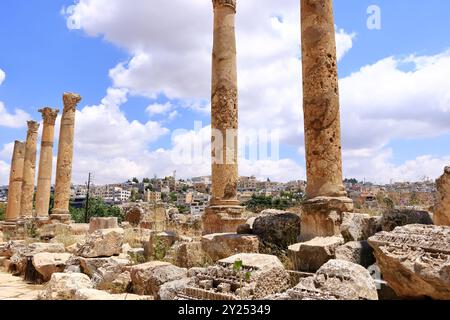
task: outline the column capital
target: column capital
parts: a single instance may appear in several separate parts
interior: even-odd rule
[[[31,120],[29,121],[27,121],[28,129],[29,132],[32,133],[37,133],[40,125],[38,122]]]
[[[55,125],[56,119],[58,114],[60,110],[58,109],[53,109],[49,107],[46,107],[37,111],[42,114],[42,116],[44,123],[44,124],[51,125]]]
[[[213,1],[213,5],[214,9],[221,7],[228,7],[232,8],[235,13],[236,13],[236,0],[211,0]]]
[[[78,104],[81,100],[82,99],[80,95],[73,93],[66,92],[63,96],[64,110],[64,112],[66,112],[70,111],[75,112],[76,108]]]

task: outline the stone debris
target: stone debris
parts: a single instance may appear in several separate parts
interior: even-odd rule
[[[81,289],[92,289],[93,286],[88,276],[84,274],[78,273],[54,273],[51,278],[49,282],[45,286],[44,290],[39,293],[38,298],[40,300],[75,300],[76,292]]]
[[[268,255],[254,254],[239,254],[219,261],[216,265],[201,269],[197,269],[193,272],[189,274],[194,279],[188,283],[190,284],[177,292],[177,299],[196,300],[247,300],[260,299],[268,295],[283,292],[288,289],[290,284],[289,275],[277,257]]]
[[[41,275],[44,282],[48,282],[51,278],[52,274],[59,273],[63,272],[66,267],[67,263],[72,256],[70,253],[52,253],[45,252],[36,254],[32,258],[32,263],[37,272]]]
[[[335,254],[336,259],[349,261],[353,263],[358,264],[366,268],[367,268],[375,263],[375,259],[372,248],[367,241],[353,241],[345,244],[337,248]]]
[[[88,236],[85,243],[81,247],[78,252],[79,256],[87,258],[104,257],[109,257],[120,254],[123,242],[124,229],[118,228],[116,229],[101,229],[96,231]]]
[[[107,218],[101,217],[94,217],[90,219],[89,229],[89,233],[93,233],[98,230],[105,229],[115,229],[119,228],[118,222],[118,218],[114,217],[105,217]]]
[[[434,224],[431,212],[418,210],[408,209],[395,209],[390,211],[384,212],[381,219],[381,223],[382,231],[386,231],[388,232],[392,231],[397,227],[414,224],[434,225]]]
[[[445,168],[444,173],[436,182],[438,194],[436,198],[437,200],[434,211],[434,221],[436,225],[450,226],[450,166]]]
[[[381,232],[369,239],[369,243],[374,249],[375,256],[383,277],[398,296],[405,298],[431,298],[441,300],[446,300],[450,299],[450,227],[423,225],[416,224],[399,227],[391,232]]]
[[[135,265],[130,268],[131,279],[134,293],[142,295],[150,295],[157,298],[161,286],[166,283],[186,278],[187,274],[187,270],[182,268],[177,267],[167,262],[154,261],[143,264]]]
[[[288,247],[288,252],[289,256],[294,266],[294,270],[308,272],[315,272],[328,261],[335,258],[336,249],[345,243],[341,236],[334,236],[332,237],[318,237],[306,242],[298,243]]]
[[[355,241],[364,241],[378,232],[381,231],[380,216],[374,217],[367,214],[355,213],[344,213],[342,223],[340,228],[341,234],[346,242]]]
[[[209,258],[213,261],[217,261],[224,258],[231,256],[237,253],[259,253],[259,240],[257,236],[253,235],[241,235],[234,233],[223,233],[221,234],[211,234],[203,236],[201,240],[203,250]]]
[[[256,217],[252,227],[253,234],[258,236],[262,242],[278,246],[282,248],[286,248],[290,245],[297,243],[299,239],[301,226],[300,221],[300,217],[296,214],[284,211],[276,210],[263,210],[260,216]]]

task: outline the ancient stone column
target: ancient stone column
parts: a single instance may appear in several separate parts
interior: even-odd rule
[[[438,193],[436,198],[437,202],[435,208],[433,218],[434,216],[434,223],[437,225],[446,226],[450,226],[450,166],[445,168],[444,173],[436,182],[437,189]]]
[[[53,219],[60,220],[65,222],[70,220],[69,208],[71,185],[74,138],[74,132],[76,108],[77,104],[81,101],[80,95],[72,93],[64,93],[63,98],[64,108],[61,120],[61,125],[59,138],[58,155],[57,161],[54,206],[51,217]]]
[[[37,139],[38,135],[39,123],[35,121],[28,121],[28,128],[26,141],[25,148],[25,155],[23,173],[22,191],[21,200],[21,210],[20,219],[28,219],[33,217],[33,202],[35,183],[36,165]]]
[[[212,198],[203,218],[204,233],[235,232],[238,225],[242,224],[243,220],[241,216],[243,211],[237,198],[238,166],[238,147],[237,140],[238,118],[238,101],[237,78],[235,24],[236,6],[236,0],[213,0],[214,16],[213,48],[212,59],[212,82],[211,103],[212,125]]]
[[[307,178],[307,185],[306,192],[308,200],[305,204],[303,210],[301,235],[304,240],[308,240],[317,236],[330,236],[338,234],[343,212],[353,210],[353,203],[347,196],[343,183],[339,95],[335,33],[332,0],[301,0],[302,63],[303,73],[303,99]]]
[[[38,175],[36,199],[36,217],[39,219],[48,219],[49,213],[49,207],[51,188],[52,170],[53,156],[54,134],[55,121],[59,112],[58,109],[45,108],[38,111],[42,114],[43,120],[43,128],[40,153],[40,158]]]
[[[23,142],[15,141],[14,149],[11,164],[9,185],[8,192],[8,199],[6,213],[6,222],[14,224],[18,219],[20,215],[21,198],[22,190],[23,176],[23,172],[25,156],[25,143]]]

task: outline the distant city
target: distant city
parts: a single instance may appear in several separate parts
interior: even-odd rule
[[[194,177],[186,180],[176,179],[175,176],[160,178],[145,178],[141,180],[134,178],[122,183],[102,185],[91,184],[89,190],[89,197],[102,199],[108,205],[120,205],[131,202],[140,202],[163,205],[167,207],[177,206],[183,214],[202,215],[210,200],[211,176]],[[355,179],[346,179],[344,183],[349,196],[355,202],[356,206],[372,209],[378,209],[381,199],[390,198],[395,205],[402,206],[412,206],[417,205],[425,207],[433,205],[436,192],[436,186],[434,181],[425,179],[420,182],[400,182],[383,185],[379,185],[368,182],[362,182]],[[253,176],[248,177],[240,177],[238,185],[238,200],[244,204],[255,196],[273,198],[273,199],[286,197],[293,194],[298,197],[304,195],[307,181],[299,180],[282,183],[268,180],[262,181]],[[71,207],[82,208],[85,204],[89,186],[85,185],[72,185],[71,192]],[[0,186],[0,202],[7,202],[8,186]]]

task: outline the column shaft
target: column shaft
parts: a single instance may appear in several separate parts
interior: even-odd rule
[[[63,96],[64,108],[61,120],[61,125],[59,139],[58,153],[56,173],[55,194],[55,200],[52,214],[56,218],[62,215],[68,215],[69,213],[70,192],[71,188],[72,170],[74,139],[74,132],[76,108],[81,99],[79,95],[71,93],[65,93]]]
[[[53,156],[54,136],[54,131],[55,123],[59,110],[57,109],[45,108],[38,111],[42,113],[43,121],[43,128],[41,144],[39,168],[36,197],[36,217],[43,219],[48,218],[49,212],[49,207],[51,187]]]
[[[34,121],[28,121],[28,129],[25,147],[25,155],[23,173],[22,193],[21,200],[21,218],[25,219],[28,218],[32,218],[33,214],[33,201],[35,186],[36,162],[37,142],[39,123]]]
[[[20,215],[21,196],[22,190],[23,175],[23,171],[25,155],[25,143],[17,141],[15,141],[14,149],[11,164],[9,185],[8,192],[8,200],[6,212],[6,222],[13,222],[17,221]]]

